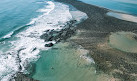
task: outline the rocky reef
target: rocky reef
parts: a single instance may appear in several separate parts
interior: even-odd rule
[[[67,22],[67,24],[62,28],[64,29],[58,30],[56,30],[52,29],[54,30],[49,30],[45,31],[45,34],[41,35],[41,37],[40,38],[45,40],[45,42],[54,41],[58,43],[58,42],[63,41],[71,37],[75,32],[75,23],[78,21],[75,20],[74,20]],[[44,45],[46,46],[44,47],[49,47],[53,46],[53,43],[49,43]]]

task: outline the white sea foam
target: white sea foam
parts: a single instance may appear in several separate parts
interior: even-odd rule
[[[11,36],[14,32],[10,32],[10,33],[6,35],[3,37],[1,38],[10,38]]]
[[[36,18],[32,19],[30,23],[28,23],[32,25],[27,29],[21,32],[14,36],[17,38],[15,41],[10,41],[11,45],[11,46],[10,50],[5,53],[0,52],[1,53],[0,56],[0,80],[3,81],[9,81],[9,80],[12,76],[10,75],[14,75],[17,72],[22,72],[27,73],[25,67],[27,67],[28,63],[33,62],[31,61],[36,61],[40,56],[39,54],[40,50],[45,50],[50,49],[43,46],[46,44],[50,42],[44,42],[44,40],[40,39],[40,36],[45,33],[45,30],[50,30],[54,29],[54,30],[58,29],[62,29],[60,28],[65,25],[66,22],[71,20],[74,19],[78,21],[79,23],[82,19],[86,19],[87,17],[87,15],[79,11],[71,12],[70,14],[69,8],[70,7],[66,5],[61,3],[48,1],[48,6],[46,6],[42,9],[38,10],[38,12],[44,13]],[[57,42],[53,41],[49,41],[53,43],[53,44]],[[19,67],[23,68],[20,71]]]
[[[87,14],[83,12],[79,11],[70,11],[71,15],[72,13],[73,19],[74,19],[78,21],[78,23],[79,23],[84,20],[88,18]]]
[[[95,64],[95,63],[94,59],[88,56],[89,52],[89,51],[85,49],[81,46],[78,48],[79,50],[82,54],[81,56],[80,54],[80,58],[81,58],[85,59],[88,63],[92,63]]]
[[[43,12],[43,15],[40,15],[39,17],[32,19],[33,20],[29,23],[32,24],[33,24],[33,26],[28,28],[28,29],[16,35],[19,39],[16,41],[12,42],[14,49],[15,50],[24,49],[20,51],[19,56],[21,61],[20,64],[22,68],[21,72],[25,72],[25,65],[26,67],[28,63],[32,61],[36,61],[37,59],[38,57],[39,59],[39,54],[40,50],[44,49],[48,49],[44,47],[45,43],[44,40],[41,40],[40,37],[44,32],[45,30],[60,29],[60,25],[58,25],[59,22],[63,23],[62,24],[68,21],[73,18],[69,12],[69,7],[66,5],[64,5],[60,3],[55,3],[54,5],[54,3],[50,1],[51,2],[47,2],[49,5],[42,9],[41,9],[37,11]],[[52,23],[53,24],[48,24],[48,23]],[[56,43],[53,41],[52,41],[52,42]]]
[[[17,58],[16,60],[17,57],[15,53],[15,55],[13,54],[11,55],[10,53],[6,54],[2,54],[2,53],[1,51],[0,58],[0,80],[3,81],[9,81],[10,76],[9,75],[13,74],[17,71],[19,70],[19,64]]]

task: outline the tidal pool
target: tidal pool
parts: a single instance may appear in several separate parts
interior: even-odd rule
[[[114,48],[118,49],[125,52],[136,53],[137,53],[137,38],[136,40],[137,34],[130,32],[115,32],[117,33],[112,33],[109,38],[109,45]]]

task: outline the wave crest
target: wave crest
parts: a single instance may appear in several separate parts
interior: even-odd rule
[[[62,29],[63,25],[64,27],[67,22],[74,19],[78,21],[79,23],[82,19],[86,19],[87,17],[87,15],[79,11],[74,12],[70,12],[69,6],[61,3],[56,2],[48,1],[48,6],[46,6],[42,9],[37,10],[42,13],[44,13],[36,18],[32,19],[30,23],[27,25],[29,25],[27,29],[26,29],[21,32],[18,33],[13,37],[16,38],[14,41],[9,41],[10,43],[10,47],[8,51],[4,52],[0,52],[1,53],[0,56],[0,73],[4,74],[2,75],[0,75],[0,80],[3,81],[7,80],[8,81],[12,76],[13,75],[18,72],[22,72],[27,73],[26,68],[29,63],[35,61],[40,57],[39,52],[42,50],[47,50],[50,48],[43,45],[50,42],[45,42],[44,40],[40,39],[40,36],[45,33],[46,30],[58,30]],[[53,43],[53,44],[57,42],[53,41],[49,41]],[[13,33],[8,36],[9,38]],[[12,64],[9,64],[10,63]]]

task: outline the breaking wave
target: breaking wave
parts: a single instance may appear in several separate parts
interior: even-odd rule
[[[46,30],[61,30],[64,25],[65,27],[65,23],[71,20],[76,20],[79,22],[82,20],[87,18],[87,15],[84,13],[77,10],[78,11],[70,11],[69,6],[61,3],[49,1],[47,2],[43,2],[48,4],[43,8],[38,10],[37,12],[39,12],[43,13],[43,14],[31,20],[29,24],[18,29],[13,32],[9,33],[8,35],[4,36],[2,41],[3,41],[8,38],[14,37],[14,40],[10,41],[9,40],[7,45],[10,47],[1,49],[0,54],[0,80],[3,81],[8,81],[13,78],[14,75],[18,72],[28,73],[27,72],[27,70],[25,69],[30,62],[32,62],[37,61],[37,60],[40,56],[39,54],[41,50],[47,50],[51,48],[43,46],[47,43],[52,42],[53,44],[57,43],[54,41],[44,42],[44,40],[40,39],[40,36],[45,33]],[[27,29],[24,29],[25,27]],[[23,31],[20,30],[22,30],[23,28]]]

